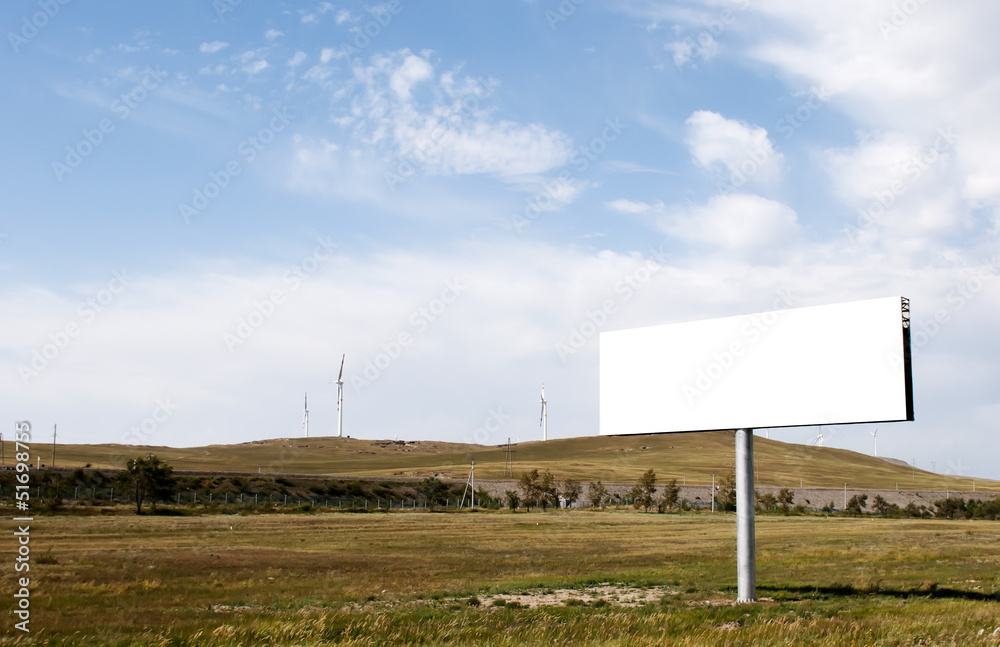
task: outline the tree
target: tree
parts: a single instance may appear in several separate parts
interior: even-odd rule
[[[520,505],[520,498],[516,491],[507,490],[505,493],[505,500],[509,508],[512,512],[517,510]]]
[[[447,500],[448,486],[436,477],[426,477],[419,482],[415,489],[427,500],[429,508],[433,509],[437,503]]]
[[[680,488],[676,483],[676,479],[673,479],[664,486],[663,493],[660,505],[662,510],[672,510],[678,507]]]
[[[898,506],[894,504],[890,504],[880,495],[876,495],[872,503],[872,507],[875,512],[884,517],[898,512]]]
[[[725,511],[732,511],[736,509],[736,488],[735,475],[731,472],[720,482],[716,496],[716,503]]]
[[[757,494],[756,501],[757,501],[756,505],[758,510],[762,512],[770,512],[776,509],[778,505],[776,497],[770,491],[763,494]]]
[[[159,459],[154,455],[148,455],[144,458],[129,459],[125,470],[118,473],[117,480],[121,486],[133,492],[137,508],[137,514],[141,514],[142,502],[147,498],[152,500],[151,506],[155,511],[156,499],[170,496],[175,491],[176,480],[172,473],[172,467]]]
[[[643,508],[646,512],[652,507],[656,490],[656,477],[654,469],[650,468],[640,476],[630,492],[629,496],[634,499],[634,505],[636,509]]]
[[[592,507],[603,509],[605,500],[607,496],[607,489],[600,480],[589,484],[587,497]]]
[[[544,512],[549,504],[554,507],[558,507],[558,496],[555,485],[554,477],[550,471],[547,470],[541,474],[538,483],[538,503],[542,508]]]
[[[566,479],[562,484],[561,493],[562,497],[566,501],[567,507],[571,507],[580,497],[582,488],[578,481],[571,479]]]
[[[538,505],[540,476],[537,469],[533,469],[529,472],[522,472],[518,482],[518,487],[521,491],[522,501],[526,509],[530,511],[531,507]]]
[[[794,492],[790,489],[786,488],[782,488],[779,492],[776,499],[778,506],[782,509],[783,514],[788,515],[790,507],[794,505]]]
[[[945,499],[932,502],[937,508],[935,516],[943,518],[954,519],[961,519],[966,517],[966,503],[963,497],[949,497]]]
[[[853,495],[848,501],[846,508],[847,513],[857,516],[861,516],[867,504],[867,494]]]

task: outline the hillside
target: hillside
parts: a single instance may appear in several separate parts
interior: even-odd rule
[[[430,441],[393,441],[327,437],[323,438],[277,439],[239,444],[184,448],[109,445],[58,445],[56,467],[93,466],[103,468],[121,468],[128,458],[154,453],[180,471],[230,472],[417,477],[432,475],[466,478],[472,458],[476,461],[476,479],[499,479],[504,478],[505,448]],[[651,467],[662,481],[672,478],[691,484],[711,482],[713,473],[721,478],[734,469],[734,435],[731,431],[643,436],[588,437],[513,444],[514,475],[533,468],[548,469],[559,479],[571,477],[582,481],[629,482]],[[846,450],[793,444],[755,437],[758,486],[842,487],[846,481],[851,488],[972,490],[973,478],[940,475],[912,468],[899,461],[886,460]],[[1000,490],[1000,482],[976,479],[976,490]],[[3,443],[8,464],[13,456],[13,443]],[[48,448],[41,452],[43,460],[50,458]]]

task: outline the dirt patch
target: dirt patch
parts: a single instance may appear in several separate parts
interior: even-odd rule
[[[626,607],[637,607],[649,603],[658,603],[663,596],[679,593],[678,591],[665,587],[642,588],[613,585],[609,583],[580,589],[546,589],[530,590],[520,593],[489,595],[479,596],[482,606],[519,606],[533,609],[541,607],[583,605],[591,606],[605,604]]]

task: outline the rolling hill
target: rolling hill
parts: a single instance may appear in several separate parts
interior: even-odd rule
[[[127,459],[154,453],[178,470],[189,471],[409,477],[438,476],[464,479],[474,458],[477,479],[504,479],[505,448],[430,441],[365,440],[350,438],[321,437],[257,441],[240,444],[183,448],[113,445],[58,445],[56,455],[56,467],[90,466],[104,468],[122,468]],[[512,444],[513,476],[532,468],[549,469],[558,479],[573,478],[583,481],[630,482],[651,467],[662,481],[674,478],[685,484],[711,483],[713,473],[722,478],[734,469],[734,434],[730,432],[560,439]],[[756,483],[761,486],[843,487],[881,489],[932,489],[973,490],[973,478],[941,475],[913,468],[899,460],[877,458],[846,450],[793,444],[755,437]],[[1000,482],[975,478],[976,490],[1000,490]],[[9,464],[13,455],[13,443],[5,442],[4,452]],[[39,452],[44,461],[51,456],[47,447]]]

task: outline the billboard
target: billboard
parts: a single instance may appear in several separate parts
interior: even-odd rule
[[[600,435],[616,435],[901,421],[913,420],[908,300],[899,296],[831,305],[769,311],[749,315],[607,332],[600,334]]]

